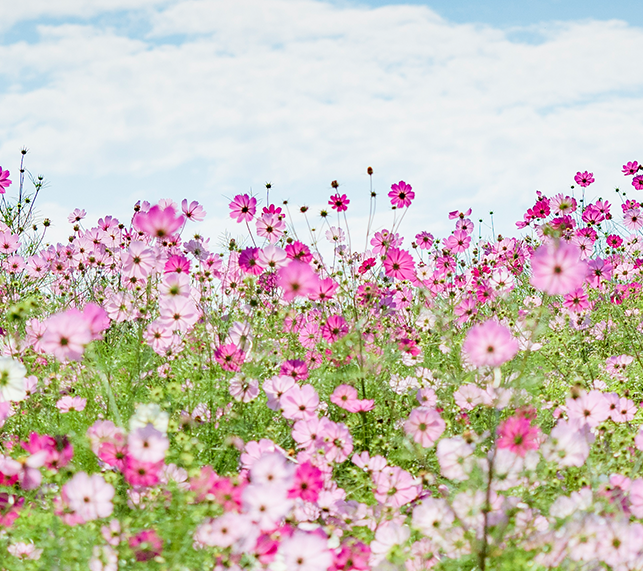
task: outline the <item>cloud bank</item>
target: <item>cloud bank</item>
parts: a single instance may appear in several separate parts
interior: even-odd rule
[[[539,189],[548,194],[568,190],[576,170],[592,170],[597,181],[590,190],[607,197],[622,180],[619,170],[623,161],[636,159],[643,119],[643,81],[634,64],[636,53],[643,53],[643,29],[616,20],[542,24],[527,30],[541,39],[536,43],[517,42],[515,34],[488,26],[450,23],[424,6],[351,7],[310,0],[167,0],[67,0],[54,3],[32,0],[14,8],[0,7],[2,26],[37,25],[37,40],[0,44],[0,162],[4,168],[24,144],[33,150],[30,160],[51,181],[49,201],[68,208],[84,207],[97,215],[112,210],[123,217],[136,199],[188,198],[204,202],[214,232],[234,225],[226,219],[226,197],[273,182],[275,198],[319,208],[328,200],[331,180],[337,179],[363,222],[369,194],[366,166],[372,166],[381,209],[390,184],[403,179],[413,185],[417,198],[406,220],[409,234],[421,230],[444,231],[447,211],[472,206],[476,220],[494,210],[496,229],[508,233]]]

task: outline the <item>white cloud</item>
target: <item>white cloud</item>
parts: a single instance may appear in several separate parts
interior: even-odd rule
[[[10,28],[17,23],[27,21],[33,21],[45,17],[62,18],[67,17],[90,18],[103,13],[125,10],[143,9],[166,5],[174,0],[39,0],[21,0],[17,2],[5,2],[0,5],[0,30]]]
[[[423,6],[339,7],[312,0],[185,0],[168,5],[142,0],[132,6],[150,8],[150,35],[132,38],[118,29],[100,29],[92,23],[41,26],[39,43],[0,45],[0,79],[9,85],[0,95],[1,160],[25,143],[32,147],[39,170],[68,186],[59,196],[67,205],[118,208],[138,198],[189,197],[202,200],[222,227],[226,218],[221,192],[229,197],[272,180],[284,198],[321,207],[328,199],[330,179],[339,179],[357,207],[367,207],[369,164],[375,169],[380,210],[390,184],[404,178],[417,190],[417,200],[406,220],[410,231],[446,229],[445,212],[474,205],[476,219],[493,209],[497,214],[496,227],[508,232],[538,190],[554,193],[568,188],[577,169],[594,171],[601,194],[622,181],[618,166],[634,157],[643,121],[642,80],[632,66],[632,54],[643,53],[643,30],[618,21],[562,23],[539,28],[544,40],[537,45],[512,42],[503,31],[488,26],[451,24]],[[61,14],[89,15],[116,4],[69,1]]]

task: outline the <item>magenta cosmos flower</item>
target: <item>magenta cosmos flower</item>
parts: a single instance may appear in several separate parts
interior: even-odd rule
[[[231,218],[235,218],[238,223],[251,221],[256,213],[256,209],[257,199],[246,194],[242,195],[236,195],[229,205]]]
[[[580,251],[575,245],[560,243],[558,247],[550,244],[540,246],[534,253],[531,260],[532,272],[531,283],[534,287],[551,295],[563,295],[571,292],[582,285],[586,277],[588,269],[587,263],[580,259]]]
[[[4,171],[3,172],[2,167],[0,167],[0,194],[4,194],[7,187],[8,188],[12,183],[12,181],[8,178],[10,174],[9,170]]]
[[[391,185],[391,191],[387,194],[391,200],[392,206],[396,208],[402,208],[410,206],[411,202],[415,198],[415,194],[412,190],[412,186],[400,180],[399,183]]]
[[[577,172],[574,178],[575,182],[582,187],[588,187],[591,183],[595,182],[595,180],[592,173],[586,171],[582,173],[581,172]]]
[[[345,194],[340,195],[339,193],[331,196],[328,203],[333,209],[339,211],[337,212],[342,212],[347,210],[350,201]]]
[[[518,342],[512,335],[509,329],[492,320],[490,320],[482,324],[472,327],[469,331],[463,345],[463,351],[474,366],[479,367],[487,366],[492,367],[498,367],[510,360],[518,353]]]
[[[415,263],[412,257],[407,251],[395,248],[390,248],[387,253],[387,256],[383,263],[386,275],[401,280],[411,280],[415,275]]]

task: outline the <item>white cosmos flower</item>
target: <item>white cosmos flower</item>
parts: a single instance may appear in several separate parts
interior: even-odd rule
[[[26,396],[25,384],[26,368],[20,363],[9,357],[0,357],[0,402],[12,401],[16,402],[24,400]]]

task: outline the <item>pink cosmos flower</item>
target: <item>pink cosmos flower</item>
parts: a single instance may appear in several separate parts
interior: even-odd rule
[[[312,502],[316,502],[323,487],[323,476],[320,470],[309,462],[305,462],[299,465],[294,475],[292,486],[288,492],[288,498],[300,498],[305,501]]]
[[[501,423],[498,429],[498,437],[497,446],[501,449],[506,448],[515,454],[524,458],[528,450],[536,450],[539,446],[538,440],[540,433],[539,428],[531,425],[531,421],[526,417],[518,415],[510,417]]]
[[[281,268],[278,272],[278,285],[283,289],[283,296],[286,301],[291,301],[297,296],[307,296],[317,290],[319,279],[312,269],[309,264],[295,260],[293,260],[286,266]]]
[[[2,167],[0,167],[0,194],[5,194],[7,188],[12,184],[12,182],[8,177],[10,176],[10,172],[8,170],[4,171],[3,172]]]
[[[86,320],[77,318],[80,312],[71,310],[66,312],[57,314],[51,317],[44,322],[46,329],[40,341],[40,346],[45,353],[52,354],[60,361],[79,361],[84,352],[85,345],[89,344],[92,339],[92,332]]]
[[[412,190],[411,186],[403,181],[399,181],[399,183],[391,185],[391,191],[387,194],[391,200],[392,206],[396,208],[402,208],[410,206],[411,202],[415,198],[415,194]]]
[[[279,552],[283,557],[285,569],[289,571],[326,571],[331,568],[333,558],[331,552],[327,546],[328,542],[327,538],[314,533],[308,533],[300,530],[296,530],[291,537],[285,539],[281,544],[279,548]]]
[[[633,162],[628,162],[624,165],[622,167],[622,172],[623,172],[625,176],[631,176],[635,174],[639,169],[639,165],[637,161],[631,161]]]
[[[438,443],[436,452],[440,466],[442,475],[446,478],[463,481],[467,480],[474,465],[474,447],[465,441],[460,435],[456,437],[443,439]]]
[[[280,402],[282,409],[282,413],[285,418],[296,420],[305,420],[315,415],[315,411],[319,405],[319,395],[312,385],[308,384],[302,386],[296,385],[291,388],[280,398]]]
[[[633,185],[636,190],[643,190],[643,175],[639,175],[639,176],[634,177],[632,181],[632,187]]]
[[[587,439],[588,435],[587,431],[583,430],[579,430],[577,425],[573,425],[565,421],[558,421],[548,438],[541,448],[543,456],[546,460],[554,462],[563,467],[573,466],[582,467],[589,455],[590,449]]]
[[[582,173],[581,172],[577,172],[574,178],[575,182],[582,187],[587,187],[596,180],[593,177],[593,173],[589,173],[586,171]]]
[[[147,247],[144,242],[132,241],[126,253],[122,255],[123,267],[123,272],[125,276],[129,277],[133,276],[139,279],[146,279],[156,266],[156,257],[152,249]]]
[[[582,287],[579,287],[564,296],[563,306],[574,312],[580,312],[589,309],[591,305],[587,294]]]
[[[532,272],[531,283],[534,287],[551,295],[566,294],[581,286],[587,275],[588,269],[587,262],[580,260],[580,254],[577,247],[561,242],[558,247],[550,244],[540,246],[534,253],[531,260]]]
[[[346,335],[349,330],[346,320],[341,315],[332,315],[327,320],[325,324],[321,328],[322,338],[330,343],[333,343]]]
[[[319,280],[317,290],[312,293],[308,295],[309,299],[316,301],[324,301],[332,299],[339,288],[339,284],[329,277]]]
[[[142,462],[137,460],[128,454],[125,459],[123,472],[126,481],[133,486],[147,487],[155,485],[159,482],[160,471],[163,465],[162,461],[155,463]]]
[[[128,437],[128,453],[135,459],[141,462],[153,463],[162,462],[169,447],[169,441],[166,435],[154,428],[152,424],[147,424],[145,427],[139,428],[130,433]]]
[[[328,204],[331,205],[332,209],[341,212],[348,210],[348,205],[350,201],[345,194],[340,195],[338,193],[331,196]]]
[[[415,276],[415,263],[412,257],[407,251],[395,248],[388,248],[387,255],[383,263],[386,275],[393,278],[403,280],[412,280]]]
[[[476,367],[498,367],[512,359],[518,352],[518,341],[512,335],[510,330],[493,320],[489,320],[482,324],[472,327],[467,334],[462,349],[472,364]]]
[[[576,421],[581,425],[586,424],[593,428],[608,419],[610,415],[609,405],[603,393],[597,390],[593,390],[588,393],[583,393],[576,398],[566,398],[566,405],[567,411],[570,421]]]
[[[358,392],[354,387],[343,384],[336,387],[330,397],[330,401],[340,407],[348,410],[354,402],[358,400]]]
[[[446,424],[438,412],[434,409],[423,407],[419,407],[412,410],[404,425],[404,429],[407,435],[412,436],[414,441],[426,448],[432,446],[439,438],[445,430]]]
[[[159,304],[160,321],[169,328],[184,332],[189,330],[201,317],[201,312],[192,299],[186,297],[176,296],[163,298]]]
[[[471,243],[471,238],[468,233],[462,230],[457,230],[444,241],[444,247],[453,253],[457,254],[466,251],[469,247]]]
[[[258,256],[260,250],[257,248],[246,248],[240,253],[238,261],[239,267],[245,272],[251,275],[260,275],[264,269],[259,261]]]
[[[236,218],[237,223],[246,222],[250,222],[253,218],[256,212],[257,199],[246,194],[242,195],[236,195],[229,205],[231,218]]]
[[[185,220],[185,216],[178,216],[173,206],[167,206],[163,208],[159,205],[155,205],[147,212],[139,212],[134,216],[133,223],[136,228],[151,237],[160,239],[169,237],[175,233],[183,224]]]
[[[189,205],[187,199],[183,199],[181,205],[182,211],[187,219],[197,222],[205,220],[206,213],[202,206],[198,202],[194,201],[190,202]]]
[[[162,553],[163,541],[154,529],[144,530],[129,539],[129,546],[134,552],[136,560],[140,562],[149,561],[160,555]]]
[[[305,361],[297,359],[291,359],[286,361],[281,365],[279,373],[282,376],[289,376],[298,381],[307,379],[309,375],[308,367]]]
[[[276,243],[283,234],[286,228],[286,223],[278,214],[264,214],[256,221],[256,227],[257,235],[267,239],[272,244]]]
[[[283,394],[284,394],[295,385],[296,381],[292,376],[282,375],[265,380],[263,384],[263,388],[268,398],[267,406],[272,410],[279,410],[281,406],[279,401]]]
[[[380,472],[374,475],[373,478],[376,488],[374,492],[375,499],[381,503],[394,508],[398,508],[412,501],[418,497],[421,487],[417,480],[411,476],[408,472],[396,466],[392,467],[388,466]]]
[[[244,509],[252,521],[255,522],[261,531],[269,531],[275,528],[284,517],[290,512],[293,502],[287,498],[287,490],[281,485],[256,485],[252,484],[244,488],[242,496]]]
[[[329,421],[323,426],[323,431],[320,435],[325,454],[325,458],[329,463],[332,462],[340,463],[345,461],[349,456],[353,449],[353,442],[351,434],[348,428],[342,423],[337,423]]]
[[[63,397],[57,401],[56,406],[62,413],[67,413],[71,411],[77,411],[79,412],[84,410],[87,402],[87,399],[76,396],[74,398],[68,395]]]
[[[245,360],[245,352],[238,348],[236,344],[230,343],[221,346],[215,349],[214,356],[216,361],[221,365],[224,370],[237,372],[241,370],[240,366]]]
[[[308,450],[313,450],[316,446],[323,435],[329,427],[331,422],[328,418],[324,417],[320,418],[314,416],[309,418],[295,422],[292,433],[293,440],[297,443],[299,447]]]
[[[63,486],[62,491],[65,500],[69,507],[74,511],[86,522],[101,518],[107,517],[112,514],[113,510],[112,500],[115,494],[115,490],[113,486],[109,484],[98,473],[90,476],[84,472],[79,472]]]
[[[430,249],[433,244],[434,240],[433,235],[425,231],[423,231],[415,236],[415,241],[420,249],[426,250]]]
[[[164,269],[165,273],[189,274],[190,270],[190,262],[185,256],[174,255],[169,258],[165,264]]]

